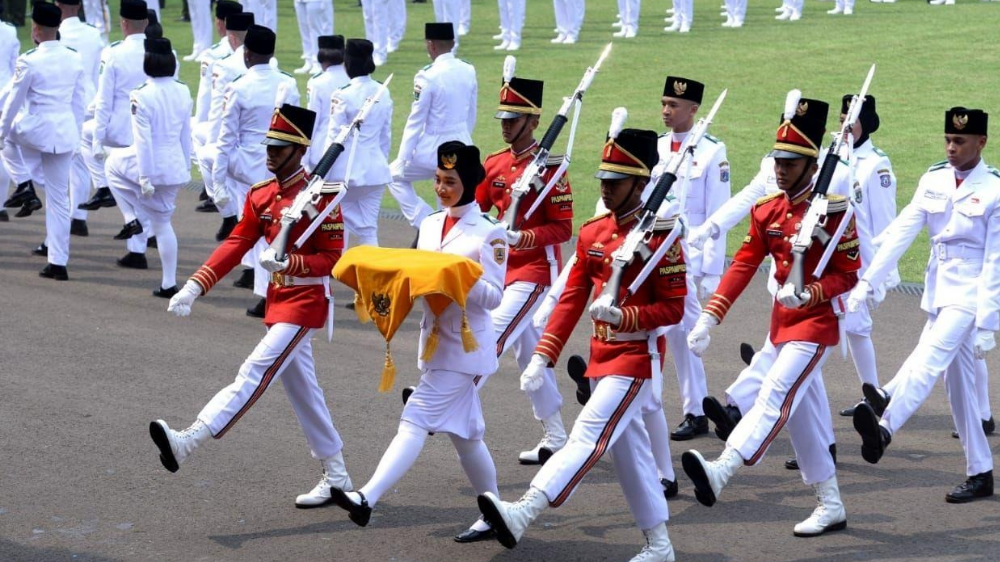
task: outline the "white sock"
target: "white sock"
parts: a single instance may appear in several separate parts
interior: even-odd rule
[[[403,477],[416,461],[427,438],[427,431],[403,420],[400,424],[398,432],[383,455],[372,477],[360,490],[367,499],[370,506],[374,507],[384,493]],[[360,497],[351,499],[360,502]]]
[[[849,349],[859,377],[862,383],[868,383],[878,387],[877,366],[875,352],[870,335],[857,334],[848,332],[846,335]]]
[[[479,495],[490,492],[499,497],[496,468],[490,453],[483,440],[468,440],[452,435],[451,440],[458,454],[459,460],[476,494]]]
[[[643,413],[643,421],[650,440],[653,455],[660,477],[668,480],[675,481],[676,477],[672,464],[669,442],[669,429],[662,409],[652,413]]]
[[[992,416],[989,398],[988,369],[985,360],[976,360],[975,365],[976,372],[975,375],[975,393],[976,391],[979,406],[980,416],[982,420],[989,420]]]
[[[169,288],[176,285],[177,251],[177,238],[170,222],[157,223],[152,224],[153,233],[157,240],[158,252],[160,258],[162,271],[161,288]]]
[[[491,526],[487,523],[480,517],[470,528],[471,530],[478,531],[482,532],[491,529]]]

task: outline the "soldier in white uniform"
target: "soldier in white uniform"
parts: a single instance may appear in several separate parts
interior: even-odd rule
[[[576,43],[584,20],[585,0],[553,0],[553,4],[555,12],[556,26],[557,37],[550,41],[556,44],[572,44]]]
[[[416,461],[430,432],[449,434],[463,468],[477,494],[488,493],[498,495],[495,465],[483,439],[485,427],[478,391],[486,379],[496,371],[498,364],[494,348],[486,343],[495,340],[489,311],[498,306],[502,298],[507,252],[506,234],[500,224],[482,214],[475,200],[475,188],[485,175],[478,148],[451,140],[437,149],[438,168],[434,187],[443,210],[430,216],[421,225],[417,249],[463,256],[480,264],[484,271],[468,294],[464,315],[479,348],[466,353],[460,331],[448,329],[437,330],[437,326],[457,326],[463,322],[463,312],[454,302],[436,318],[425,300],[420,341],[420,382],[404,407],[398,432],[384,454],[371,479],[355,492],[331,489],[332,501],[350,513],[351,520],[360,526],[367,526],[373,507],[406,473]],[[423,359],[424,351],[431,332],[437,333],[438,343],[432,357]],[[481,520],[473,526],[488,528]]]
[[[344,51],[345,43],[343,35],[324,35],[317,39],[318,59],[322,68],[321,72],[311,77],[306,86],[307,108],[317,114],[312,144],[303,160],[303,164],[310,170],[314,169],[323,155],[323,150],[326,145],[328,125],[331,111],[330,102],[333,92],[347,85],[350,80],[344,66]]]
[[[195,112],[192,121],[192,128],[201,123],[207,121],[211,103],[212,83],[212,66],[214,62],[234,52],[226,28],[226,19],[230,14],[243,12],[239,3],[232,0],[219,0],[215,6],[215,29],[221,39],[199,55],[198,60],[200,64],[200,73],[198,89],[195,101]]]
[[[31,37],[38,46],[18,58],[14,78],[0,116],[0,145],[6,159],[19,151],[29,169],[40,168],[46,193],[46,240],[48,265],[38,273],[41,277],[63,280],[68,279],[66,266],[69,258],[70,232],[69,177],[72,155],[79,147],[79,134],[84,112],[83,70],[79,55],[56,40],[62,12],[55,5],[38,3],[33,7]],[[35,197],[33,193],[21,197],[26,200]]]
[[[139,211],[149,218],[153,235],[156,236],[162,272],[161,282],[153,292],[155,297],[170,298],[176,294],[177,240],[171,223],[177,192],[190,181],[190,160],[191,146],[190,119],[192,100],[187,86],[173,78],[177,63],[169,39],[145,39],[144,70],[148,77],[145,83],[131,92],[130,100],[132,121],[133,143],[129,148],[115,151],[109,157],[106,169],[108,180],[126,220],[135,220]]]
[[[303,66],[294,70],[294,74],[314,74],[321,71],[321,67],[317,57],[318,53],[317,42],[320,36],[332,34],[334,29],[334,9],[332,0],[294,0],[294,7],[298,24],[303,54]]]
[[[183,58],[184,61],[189,62],[197,60],[206,52],[212,48],[212,39],[213,15],[212,11],[211,0],[187,0],[187,4],[193,39],[193,44],[191,53]]]
[[[414,79],[414,100],[403,133],[397,158],[391,163],[392,181],[389,186],[389,191],[397,201],[408,222],[416,229],[431,211],[431,207],[414,192],[413,182],[432,178],[435,170],[436,147],[450,140],[457,140],[470,145],[476,119],[476,104],[478,88],[475,69],[472,65],[455,57],[453,50],[455,43],[454,27],[448,23],[426,23],[425,34],[427,51],[433,62],[417,73]]]
[[[389,37],[387,53],[392,53],[398,50],[399,44],[404,37],[406,29],[407,15],[406,0],[389,0],[388,7],[390,22]]]
[[[257,18],[257,24],[268,28],[276,33],[277,29],[277,0],[246,0],[243,4],[244,11],[255,14]]]
[[[1000,327],[1000,172],[983,162],[982,153],[987,143],[988,115],[980,110],[956,107],[946,111],[944,124],[946,160],[931,167],[921,178],[912,200],[886,229],[882,237],[884,242],[848,300],[848,308],[859,308],[874,288],[879,286],[923,228],[927,227],[932,249],[925,276],[925,288],[920,306],[929,316],[918,344],[896,375],[893,394],[866,383],[863,390],[868,402],[857,405],[852,422],[862,438],[862,457],[870,463],[877,463],[899,430],[927,398],[938,379],[943,375],[954,420],[966,455],[968,479],[945,496],[948,503],[965,503],[993,495],[993,458],[981,422],[975,382],[975,362],[995,347],[995,333]]]
[[[392,181],[388,161],[391,144],[391,128],[393,105],[391,97],[385,91],[371,110],[358,134],[348,186],[348,191],[341,203],[345,227],[345,246],[351,244],[351,237],[355,237],[353,245],[378,246],[378,215],[385,186]],[[375,94],[381,86],[370,75],[375,69],[372,43],[364,39],[349,39],[346,45],[344,64],[350,80],[349,84],[333,92],[330,101],[330,115],[326,137],[326,147],[338,133],[352,122],[367,99]],[[344,181],[348,157],[342,157],[337,160],[327,176],[330,181]]]
[[[365,37],[373,43],[374,48],[373,59],[376,66],[382,66],[386,62],[390,46],[394,23],[393,18],[390,14],[390,0],[370,0],[362,4],[365,33]]]
[[[522,32],[525,18],[526,0],[498,0],[501,31],[500,37],[501,41],[500,45],[494,47],[495,50],[504,50],[515,51],[520,48]]]
[[[615,37],[632,38],[637,34],[641,4],[640,0],[619,0],[618,4],[619,12],[620,29],[612,35]]]
[[[107,0],[84,0],[85,14],[86,23],[94,26],[100,33],[104,45],[108,45],[111,25],[110,12],[108,7]]]
[[[0,108],[3,103],[9,90],[10,83],[13,77],[20,48],[20,41],[18,40],[16,28],[8,22],[0,22]],[[4,162],[0,167],[0,194],[6,195],[12,177],[7,171],[7,166]],[[0,208],[0,222],[7,222],[9,218],[6,208]]]

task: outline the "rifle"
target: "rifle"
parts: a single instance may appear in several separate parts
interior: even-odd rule
[[[834,138],[822,164],[810,198],[809,206],[802,221],[801,228],[792,240],[792,267],[786,282],[793,284],[797,293],[802,293],[805,283],[805,273],[804,268],[806,253],[815,239],[826,247],[833,239],[824,229],[827,221],[829,202],[827,193],[839,160],[842,147],[857,120],[875,72],[874,63],[870,68],[859,94],[853,97],[840,132]],[[822,274],[822,269],[817,268],[817,276]]]
[[[625,270],[637,257],[647,264],[654,259],[658,260],[670,246],[662,243],[655,252],[650,249],[650,243],[656,229],[658,219],[664,219],[658,215],[666,210],[670,205],[663,205],[666,196],[678,178],[677,174],[686,159],[692,158],[697,145],[706,133],[727,94],[727,90],[722,90],[707,116],[699,120],[687,136],[680,150],[673,154],[640,212],[639,220],[628,233],[624,242],[612,254],[612,272],[599,298],[609,300],[612,306],[618,306],[621,283]],[[650,268],[644,268],[644,272],[647,276]],[[676,225],[681,223],[675,223],[674,230],[679,234]],[[633,283],[633,287],[639,286]]]
[[[541,179],[548,169],[548,160],[551,149],[568,120],[568,112],[582,102],[583,97],[610,51],[613,44],[609,43],[604,49],[595,65],[587,69],[573,94],[564,100],[563,104],[546,131],[532,160],[511,189],[511,204],[505,213],[505,218],[509,230],[517,230],[517,214],[521,201],[530,189],[534,188],[540,192],[538,200],[542,200],[568,166],[579,112],[578,108],[574,113],[574,119],[571,129],[569,147],[559,170],[547,184],[542,184]],[[537,205],[529,209],[526,219]]]
[[[341,154],[345,151],[345,145],[350,135],[357,131],[381,96],[385,92],[392,78],[391,73],[373,95],[367,99],[351,123],[342,128],[326,150],[312,173],[309,183],[297,194],[291,206],[284,210],[280,221],[281,229],[270,245],[279,261],[284,259],[287,253],[298,249],[304,242],[336,207],[346,194],[347,187],[346,183],[333,200],[321,212],[316,208],[324,194],[325,177]],[[292,227],[306,215],[312,222],[303,234],[288,248]]]

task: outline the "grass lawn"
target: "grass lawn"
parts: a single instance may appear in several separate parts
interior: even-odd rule
[[[756,172],[760,159],[769,149],[787,90],[799,87],[806,96],[827,100],[837,109],[841,95],[858,89],[871,62],[879,64],[871,91],[877,98],[882,127],[873,140],[891,156],[899,185],[899,206],[909,201],[920,175],[933,163],[943,159],[942,127],[944,110],[955,105],[982,108],[1000,117],[1000,53],[995,38],[1000,25],[1000,4],[965,0],[953,6],[930,6],[919,0],[902,0],[891,5],[858,1],[854,16],[826,16],[833,3],[808,0],[801,22],[777,22],[773,18],[777,1],[750,4],[744,29],[720,28],[719,0],[696,0],[693,31],[685,36],[669,36],[661,31],[667,2],[644,2],[638,38],[618,41],[586,98],[571,169],[577,202],[577,224],[588,217],[597,199],[597,181],[592,179],[613,107],[624,105],[630,112],[629,126],[662,130],[658,114],[664,76],[669,73],[697,79],[707,84],[706,99],[713,99],[724,86],[730,93],[710,132],[727,142],[734,190],[742,187]],[[546,80],[546,108],[550,117],[611,37],[616,5],[612,0],[588,2],[585,25],[577,45],[550,45],[555,18],[549,1],[529,0],[517,75]],[[492,50],[499,20],[495,1],[472,0],[472,32],[462,40],[459,55],[475,64],[480,77],[479,122],[474,140],[486,153],[501,147],[499,127],[493,119],[504,53]],[[408,4],[408,31],[400,49],[374,75],[380,79],[395,72],[391,90],[396,106],[394,129],[395,144],[406,120],[414,72],[429,62],[422,43],[423,23],[433,19],[432,4]],[[279,1],[278,59],[286,71],[299,66],[300,42],[291,0]],[[181,0],[169,0],[163,16],[165,31],[180,55],[188,54],[191,43],[190,25],[178,21]],[[354,0],[335,0],[335,31],[348,37],[363,36],[362,13]],[[903,278],[919,282],[928,252],[927,238],[923,234],[901,263]],[[199,70],[195,63],[183,63],[180,76],[195,91]],[[740,240],[745,223],[729,239],[731,251]],[[997,150],[989,145],[985,160],[997,164]],[[423,195],[431,200],[430,184],[419,186]],[[22,43],[27,43],[27,28],[21,28]],[[305,78],[299,78],[301,92],[305,93]],[[835,127],[837,115],[831,114],[830,127]],[[113,13],[117,11],[118,0],[111,0]]]

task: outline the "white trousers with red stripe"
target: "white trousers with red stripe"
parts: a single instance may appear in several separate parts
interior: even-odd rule
[[[773,346],[769,342],[726,393],[731,402],[738,406],[743,414],[743,418],[730,435],[726,444],[737,449],[747,465],[755,465],[763,459],[768,448],[782,428],[787,426],[804,481],[808,486],[834,477],[836,470],[829,449],[832,439],[832,421],[822,375],[822,367],[829,353],[829,348],[815,343],[799,341],[788,342]]]
[[[540,329],[534,326],[532,319],[547,294],[549,287],[528,282],[513,282],[505,288],[501,302],[491,313],[497,340],[496,346],[498,358],[512,348],[521,372],[527,367],[541,336]],[[545,369],[544,381],[539,389],[526,393],[532,406],[535,418],[541,421],[561,410],[562,400],[553,368]]]
[[[256,402],[273,382],[280,378],[315,459],[326,459],[341,451],[343,443],[334,425],[322,391],[316,379],[310,337],[316,330],[286,323],[278,323],[269,328],[265,336],[243,363],[234,382],[217,393],[198,415],[198,419],[208,426],[215,439],[221,438]]]
[[[669,519],[668,507],[659,481],[648,435],[642,417],[642,407],[648,403],[652,385],[650,379],[640,379],[624,376],[606,376],[591,382],[593,392],[590,399],[574,423],[567,445],[548,460],[532,480],[531,486],[544,492],[552,507],[558,507],[570,497],[589,470],[595,465],[604,453],[610,451],[616,474],[631,512],[640,529],[649,529]]]

